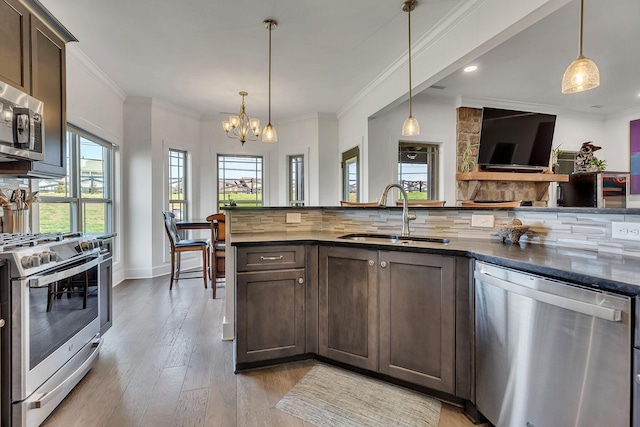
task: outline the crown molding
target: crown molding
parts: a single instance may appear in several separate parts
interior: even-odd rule
[[[412,49],[414,59],[433,45],[438,40],[454,28],[465,19],[487,0],[469,0],[463,2],[435,25],[431,30],[426,33],[413,44]],[[408,49],[381,73],[368,84],[353,98],[337,111],[337,117],[340,118],[348,111],[361,102],[367,96],[381,85],[393,75],[408,64]]]
[[[83,69],[90,74],[94,76],[107,86],[111,91],[123,101],[127,98],[127,94],[96,65],[76,44],[68,44],[66,50],[67,58],[74,61]]]

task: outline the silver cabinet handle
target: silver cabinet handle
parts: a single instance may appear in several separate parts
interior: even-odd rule
[[[639,385],[640,383],[640,374],[637,374],[636,377],[636,381]]]
[[[304,278],[300,277],[299,279],[298,277],[298,282],[299,284],[303,284],[304,282]]]
[[[4,319],[0,319],[0,328],[4,327],[5,325],[5,321]]]
[[[591,316],[614,322],[618,322],[622,320],[622,314],[621,310],[596,305],[576,300],[562,296],[519,285],[490,275],[484,272],[477,271],[473,274],[477,281],[498,287],[506,291],[515,293],[541,302]]]
[[[263,261],[271,261],[282,260],[283,258],[283,256],[281,255],[279,256],[262,256],[259,258]]]
[[[369,266],[371,267],[375,266],[375,261],[373,260],[369,260],[368,263]]]
[[[381,260],[380,265],[382,268],[386,268],[387,267],[387,263],[386,261],[382,261]]]

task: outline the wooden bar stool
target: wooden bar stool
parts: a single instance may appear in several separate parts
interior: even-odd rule
[[[212,268],[211,266],[212,276],[213,298],[216,298],[216,283],[218,278],[225,278],[225,265],[226,233],[225,214],[212,214],[205,219],[210,222],[211,226],[212,254]]]

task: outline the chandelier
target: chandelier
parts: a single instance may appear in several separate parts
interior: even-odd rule
[[[222,125],[228,137],[234,139],[239,139],[243,146],[246,140],[255,141],[260,134],[260,123],[259,119],[253,119],[248,116],[245,111],[245,103],[244,99],[248,94],[246,91],[239,92],[242,98],[240,113],[236,116],[230,116],[228,121],[223,121]]]

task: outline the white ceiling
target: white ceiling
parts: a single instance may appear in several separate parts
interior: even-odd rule
[[[478,71],[471,73],[465,73],[459,70],[435,84],[446,89],[427,89],[422,95],[454,96],[511,101],[548,106],[559,111],[572,111],[596,113],[605,115],[619,113],[625,110],[640,108],[640,50],[637,45],[640,40],[640,0],[618,0],[614,2],[593,0],[585,0],[584,18],[583,54],[594,61],[600,69],[601,83],[597,88],[577,94],[561,94],[561,83],[564,70],[578,54],[579,0],[574,0],[472,62],[478,66]]]
[[[276,19],[279,25],[272,33],[272,116],[274,120],[318,112],[335,113],[377,76],[398,59],[406,60],[407,44],[407,14],[401,10],[401,0],[131,0],[40,0],[79,40],[79,48],[112,80],[128,95],[153,97],[207,116],[225,112],[238,113],[241,99],[237,92],[243,90],[249,93],[246,102],[248,115],[266,119],[268,94],[268,31],[262,26],[265,19]],[[465,0],[421,0],[411,17],[415,38],[427,31]]]
[[[247,111],[250,116],[266,119],[268,79],[268,31],[261,26],[264,19],[277,19],[279,26],[273,32],[272,121],[318,112],[335,113],[387,68],[398,61],[407,61],[407,14],[401,11],[402,0],[108,0],[40,0],[79,40],[79,48],[128,95],[153,97],[207,116],[237,112],[240,104],[239,90],[248,91]],[[577,55],[577,40],[579,0],[572,2],[477,59],[478,71],[470,74],[456,72],[436,84],[446,89],[427,89],[421,96],[471,97],[547,105],[564,109],[608,114],[640,106],[640,55],[636,44],[640,37],[640,0],[587,1],[585,7],[584,54],[597,62],[601,72],[601,86],[588,92],[570,95],[561,95],[560,84],[564,69]],[[412,14],[412,37],[415,42],[466,0],[419,0],[419,6]]]

